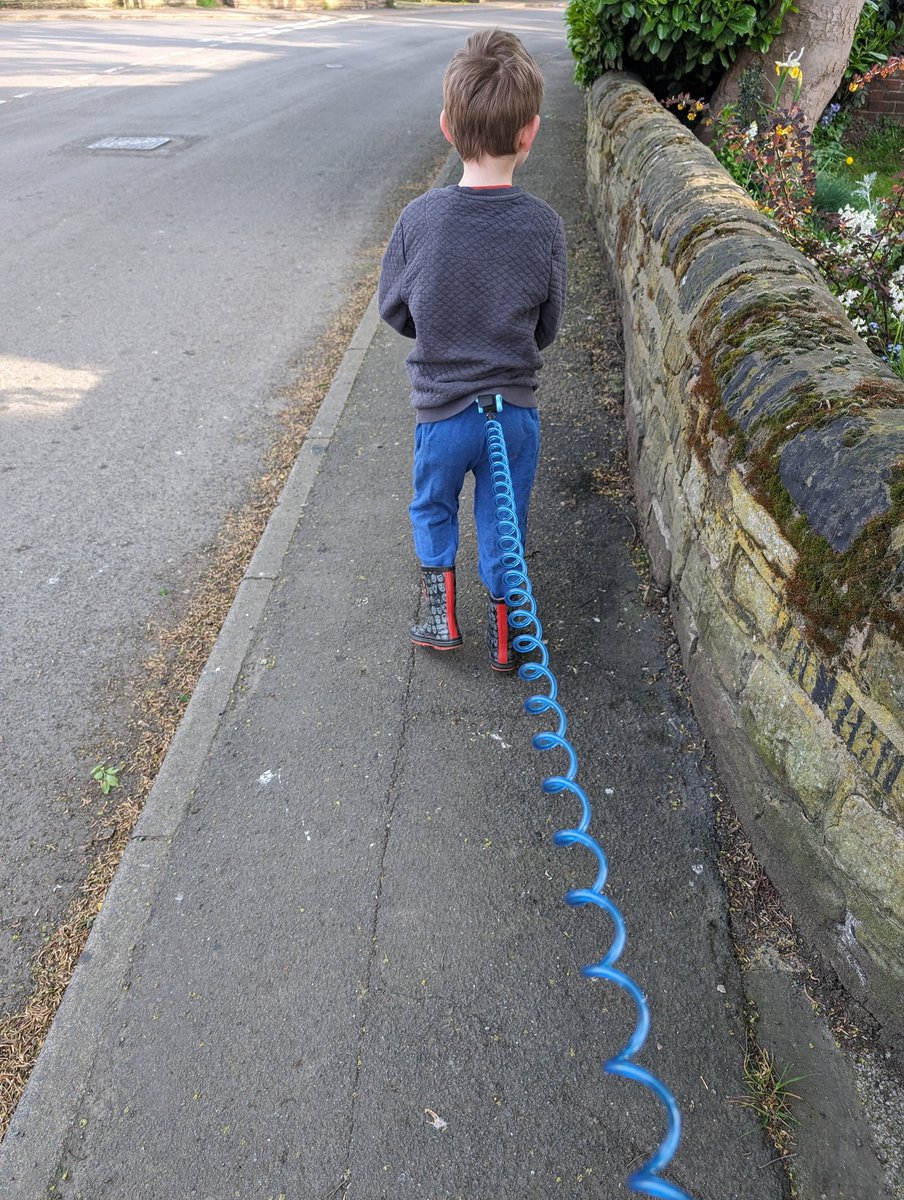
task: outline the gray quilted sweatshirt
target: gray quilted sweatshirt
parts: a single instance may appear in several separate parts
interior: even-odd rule
[[[419,422],[441,420],[462,411],[479,392],[498,391],[509,403],[534,408],[542,350],[554,340],[562,317],[566,286],[564,222],[549,205],[520,188],[463,188],[455,185],[429,191],[411,202],[400,215],[383,258],[379,290],[379,314],[393,328],[416,342],[406,361],[412,388],[412,402]]]

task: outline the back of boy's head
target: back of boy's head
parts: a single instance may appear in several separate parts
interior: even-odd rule
[[[443,87],[446,120],[455,146],[463,161],[475,161],[485,156],[502,157],[516,153],[518,133],[539,113],[543,94],[543,79],[539,68],[516,35],[499,29],[482,31],[471,35],[463,48],[454,55],[445,73]]]

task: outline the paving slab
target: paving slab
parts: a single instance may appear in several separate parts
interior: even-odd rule
[[[795,1148],[794,1175],[801,1194],[819,1200],[851,1200],[888,1195],[885,1174],[876,1156],[873,1134],[856,1090],[855,1078],[846,1058],[840,1055],[822,1020],[815,1013],[804,988],[778,956],[765,950],[748,968],[744,983],[759,1015],[758,1043],[785,1069],[794,1121]]]

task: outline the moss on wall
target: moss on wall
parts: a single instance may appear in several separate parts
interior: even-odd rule
[[[590,96],[588,179],[592,206],[620,287],[628,355],[626,415],[641,523],[658,579],[669,591],[697,710],[749,832],[795,914],[855,993],[891,1020],[904,982],[904,907],[893,885],[904,813],[904,385],[865,348],[814,267],[796,251],[686,130],[680,130],[637,81],[614,74],[598,82]],[[856,811],[873,820],[871,904],[863,904],[863,858],[855,836],[836,836],[841,813]],[[796,719],[790,743],[785,720],[774,720],[775,695]]]

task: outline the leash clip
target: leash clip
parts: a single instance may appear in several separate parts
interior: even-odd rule
[[[483,415],[489,420],[502,411],[503,401],[503,396],[500,394],[481,394],[476,396],[475,402]]]

